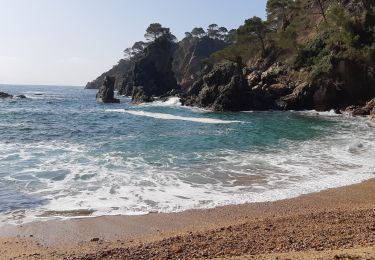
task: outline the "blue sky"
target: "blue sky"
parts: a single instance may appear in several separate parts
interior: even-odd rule
[[[265,18],[265,0],[122,0],[0,0],[0,83],[25,84],[84,85],[91,80],[110,68],[122,57],[122,51],[136,41],[143,40],[144,30],[151,22],[158,22],[167,27],[180,39],[186,31],[198,26],[205,27],[212,23],[216,23],[229,29],[236,28],[246,19],[255,15]]]

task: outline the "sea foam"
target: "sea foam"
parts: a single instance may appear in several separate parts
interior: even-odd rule
[[[152,118],[166,120],[177,120],[194,122],[198,123],[213,124],[228,124],[239,123],[243,123],[242,121],[232,120],[225,120],[210,118],[187,117],[186,117],[169,114],[140,111],[129,110],[117,109],[108,109],[107,112],[116,112],[125,113],[137,116],[149,117]]]

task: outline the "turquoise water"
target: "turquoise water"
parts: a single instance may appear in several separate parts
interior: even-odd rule
[[[14,94],[25,94],[28,99],[0,100],[0,220],[2,224],[24,223],[32,220],[67,216],[64,211],[91,210],[93,216],[112,214],[145,214],[149,212],[173,212],[193,208],[202,208],[256,201],[268,201],[287,198],[332,187],[336,187],[358,182],[375,176],[375,127],[365,119],[335,115],[331,113],[301,112],[263,112],[215,113],[194,108],[182,107],[177,99],[145,105],[131,105],[129,99],[123,98],[120,104],[99,104],[95,102],[96,91],[70,87],[36,86],[3,86],[0,90]]]

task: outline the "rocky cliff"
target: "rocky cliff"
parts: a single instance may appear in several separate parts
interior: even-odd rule
[[[291,4],[283,9],[284,15],[277,14],[281,9],[268,9],[269,20],[265,22],[256,17],[247,20],[237,31],[238,40],[232,41],[230,45],[218,37],[187,37],[176,45],[173,41],[161,38],[150,44],[134,59],[122,68],[117,85],[121,94],[132,95],[134,102],[143,102],[152,101],[154,96],[179,95],[185,105],[198,106],[220,111],[263,110],[301,110],[305,109],[328,110],[344,110],[359,114],[375,114],[371,101],[375,96],[375,5],[373,1],[361,0],[322,1],[323,5],[319,6],[318,1],[302,0],[300,1],[285,1]]]
[[[176,45],[169,46],[171,49],[161,54],[167,54],[168,58],[172,53],[172,69],[178,85],[179,85],[183,88],[187,88],[199,77],[203,67],[204,67],[204,62],[212,54],[228,46],[228,43],[219,39],[214,39],[206,36],[204,37],[186,37]],[[151,57],[147,59],[152,59],[164,52],[166,51],[160,43],[153,43],[135,58],[120,60],[118,64],[108,71],[104,73],[92,82],[87,83],[86,89],[97,89],[103,85],[105,77],[108,76],[115,77],[115,88],[123,95],[132,96],[134,83],[134,71],[138,65],[138,69],[143,60],[144,62],[146,56]],[[135,66],[135,63],[139,64]]]
[[[230,54],[234,55],[249,56],[248,62],[243,66],[242,75],[236,70],[227,68],[235,66],[231,61],[225,65],[215,66],[193,84],[186,94],[184,102],[188,105],[195,105],[217,110],[227,110],[236,111],[240,109],[265,110],[269,109],[290,110],[314,109],[319,110],[342,110],[351,111],[354,106],[354,114],[358,113],[363,115],[373,113],[367,102],[375,97],[375,42],[374,33],[375,23],[374,6],[373,2],[367,1],[346,0],[335,2],[325,1],[324,15],[317,16],[315,1],[301,1],[305,14],[302,18],[300,9],[289,14],[287,23],[283,23],[283,27],[269,35],[265,34],[263,41],[269,38],[262,56],[258,59],[254,59],[256,48],[252,48],[253,53],[241,50],[247,48],[240,44],[232,46],[221,55],[224,59]],[[236,94],[237,102],[227,102],[235,96],[228,94],[228,88]],[[284,39],[279,39],[286,36],[295,43],[287,42],[287,47]],[[287,35],[289,29],[293,32],[295,36]],[[300,48],[295,48],[296,44],[300,44]],[[294,31],[297,26],[300,30]]]
[[[251,106],[250,100],[251,98],[251,91],[247,83],[240,64],[231,62],[218,64],[208,73],[190,87],[187,91],[185,96],[182,100],[184,105],[196,106],[203,107],[218,111],[224,111],[228,110],[235,111],[248,110]]]
[[[214,53],[223,49],[228,46],[228,43],[220,39],[216,39],[206,36],[201,38],[197,37],[188,37],[184,38],[180,43],[179,41],[178,47],[174,55],[173,64],[173,70],[175,74],[177,80],[182,89],[186,89],[191,86],[194,81],[198,79],[204,67],[204,61],[208,58]]]
[[[179,88],[172,68],[173,56],[178,45],[166,37],[160,37],[146,47],[144,51],[137,57],[131,70],[125,75],[123,83],[119,91],[120,94],[131,95],[134,102],[141,102],[150,101],[153,96],[160,96],[172,90]]]

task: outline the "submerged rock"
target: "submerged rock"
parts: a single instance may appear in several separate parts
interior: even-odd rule
[[[22,99],[26,99],[27,97],[24,95],[17,95],[16,98]]]
[[[13,98],[13,96],[9,94],[4,92],[0,92],[0,98],[4,99],[7,98]]]
[[[114,93],[115,77],[107,76],[106,76],[103,84],[99,89],[98,94],[97,92],[96,98],[98,102],[109,103],[120,103],[120,100],[114,98]]]

